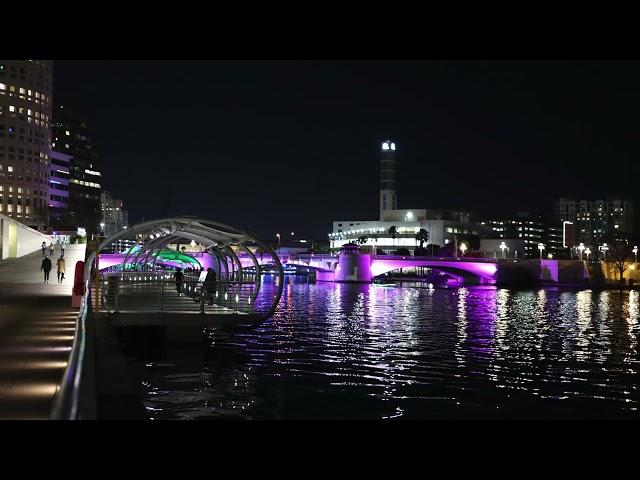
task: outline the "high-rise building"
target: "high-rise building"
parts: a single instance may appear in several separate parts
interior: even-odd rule
[[[101,201],[102,181],[97,154],[91,141],[86,123],[80,120],[74,114],[70,114],[62,105],[55,106],[52,128],[53,141],[52,146],[54,150],[71,156],[69,167],[69,189],[68,214],[69,222],[78,227],[85,228],[88,234],[97,233],[101,214]]]
[[[51,161],[49,211],[50,223],[51,226],[57,227],[69,224],[67,215],[69,198],[69,172],[71,156],[55,151],[51,151]]]
[[[385,221],[385,212],[397,209],[397,198],[395,190],[395,156],[396,144],[388,140],[382,143],[380,171],[380,221]]]
[[[0,60],[0,213],[33,227],[42,228],[48,225],[49,179],[49,165],[51,145],[52,81],[52,62],[45,60]]]
[[[104,235],[109,236],[120,231],[124,228],[128,226],[128,215],[127,211],[124,207],[124,202],[119,199],[114,199],[108,191],[103,191],[101,194],[101,217],[100,226]]]
[[[576,244],[583,243],[587,248],[597,246],[604,235],[619,233],[633,234],[633,201],[617,198],[610,198],[606,200],[579,200],[560,198],[554,205],[554,215],[556,222],[573,222]]]

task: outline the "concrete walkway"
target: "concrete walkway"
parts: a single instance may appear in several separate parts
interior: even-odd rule
[[[76,261],[84,259],[86,245],[68,245],[65,251],[66,277],[62,284],[57,283],[55,262],[60,255],[59,248],[52,259],[53,266],[48,284],[44,284],[41,268],[42,252],[38,251],[20,258],[0,261],[0,419],[48,419],[51,411],[52,402],[67,363],[74,337],[74,331],[77,309],[71,309],[71,294]]]

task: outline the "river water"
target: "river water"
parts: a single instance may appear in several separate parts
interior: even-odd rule
[[[129,329],[122,332],[123,345],[138,379],[149,417],[155,419],[424,419],[638,418],[640,291],[613,291],[513,290],[485,287],[443,289],[423,288],[419,285],[398,287],[307,282],[305,278],[287,277],[282,300],[275,315],[259,327],[241,332],[212,332],[204,348],[172,348],[154,340],[152,335]]]

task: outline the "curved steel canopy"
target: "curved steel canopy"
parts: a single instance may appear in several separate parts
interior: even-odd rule
[[[255,261],[256,271],[256,286],[258,290],[262,272],[259,264],[250,250],[248,245],[257,245],[267,254],[271,256],[273,261],[277,268],[279,279],[275,301],[266,316],[272,315],[281,298],[284,284],[284,273],[281,262],[273,250],[255,235],[250,232],[218,222],[195,217],[180,216],[155,220],[141,223],[120,231],[104,239],[98,246],[98,252],[117,241],[125,239],[133,239],[137,241],[141,234],[146,240],[137,253],[125,256],[124,262],[133,259],[133,263],[137,263],[141,256],[144,263],[151,257],[155,258],[167,245],[181,239],[193,240],[202,244],[207,252],[220,262],[224,262],[223,266],[228,272],[233,268],[241,272],[242,268],[236,255],[230,247],[235,247],[244,251]],[[87,258],[86,265],[93,265],[95,260],[96,252],[92,252]],[[85,268],[85,283],[90,280],[92,268]]]

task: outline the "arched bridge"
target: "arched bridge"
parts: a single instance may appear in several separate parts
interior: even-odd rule
[[[492,259],[478,259],[431,257],[413,257],[382,255],[380,256],[372,256],[370,269],[372,278],[401,268],[424,267],[444,272],[457,277],[461,277],[465,280],[471,280],[485,282],[494,282],[497,270],[497,261]]]
[[[337,255],[313,254],[279,255],[280,262],[284,267],[308,270],[318,272],[318,280],[329,281],[370,281],[374,278],[383,274],[405,268],[424,267],[443,272],[463,282],[480,283],[495,283],[498,260],[490,259],[398,256],[389,255],[347,254]],[[170,266],[194,266],[205,269],[211,266],[214,260],[210,255],[198,253],[180,254],[174,250],[159,255],[156,260]],[[275,265],[272,256],[248,255],[238,251],[237,258],[238,264],[247,269],[253,269],[257,263],[264,266]],[[124,263],[126,254],[102,255],[100,263],[101,268]]]

